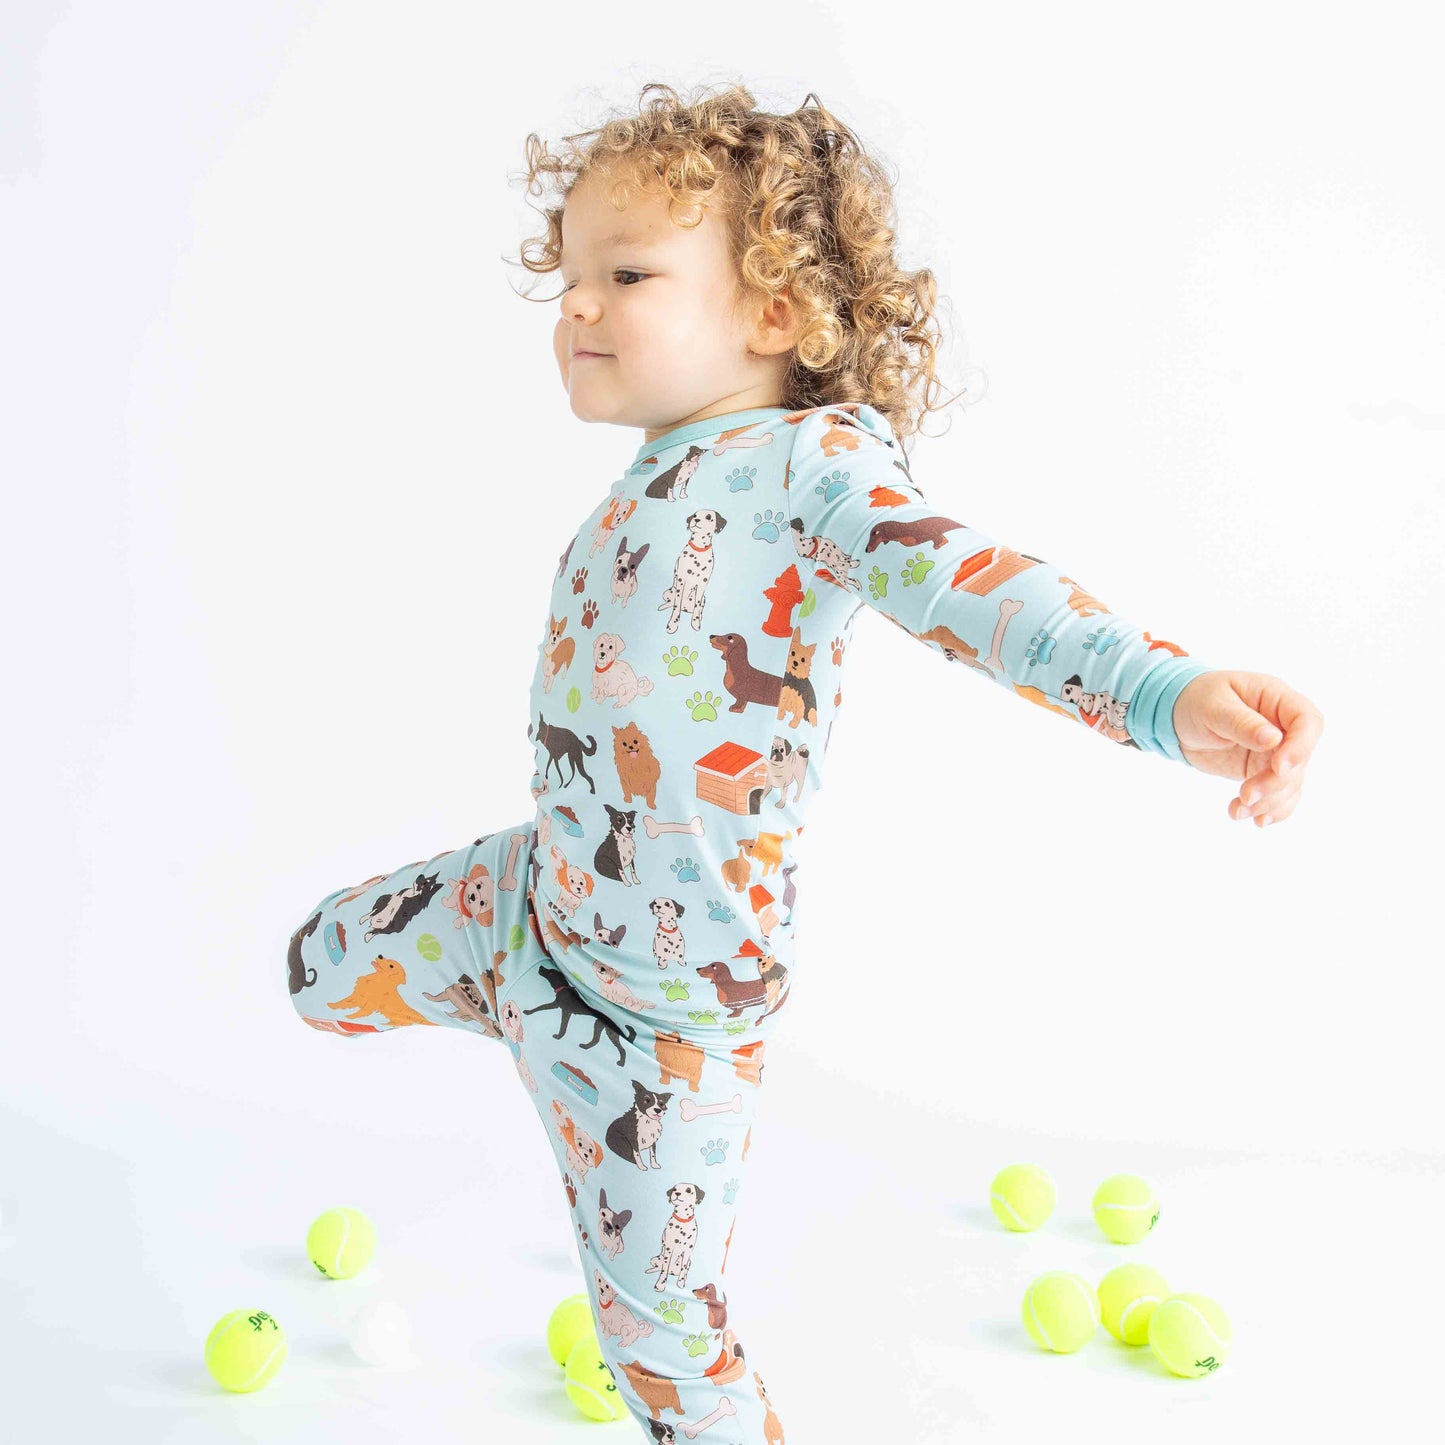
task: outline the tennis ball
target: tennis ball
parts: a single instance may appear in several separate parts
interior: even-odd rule
[[[553,1310],[546,1326],[546,1342],[549,1353],[557,1365],[564,1368],[569,1353],[574,1343],[585,1334],[595,1332],[589,1297],[585,1292],[565,1298]]]
[[[566,1392],[579,1411],[589,1419],[602,1421],[624,1419],[629,1412],[604,1357],[595,1332],[590,1330],[573,1344],[564,1367]]]
[[[991,1183],[990,1204],[996,1217],[1007,1229],[1023,1232],[1031,1231],[1042,1225],[1052,1213],[1056,1200],[1056,1189],[1052,1177],[1040,1166],[1028,1164],[1014,1164],[1002,1169]]]
[[[313,1221],[308,1231],[306,1242],[307,1254],[318,1270],[329,1278],[342,1279],[351,1278],[365,1268],[373,1256],[376,1246],[376,1229],[364,1214],[354,1208],[333,1208],[324,1212]]]
[[[238,1309],[223,1316],[213,1325],[205,1343],[204,1356],[206,1368],[219,1385],[234,1392],[251,1392],[267,1384],[279,1370],[286,1357],[288,1345],[285,1330],[265,1311]]]
[[[1159,1217],[1159,1204],[1152,1186],[1138,1175],[1118,1174],[1107,1178],[1094,1193],[1092,1204],[1094,1218],[1105,1235],[1114,1242],[1124,1244],[1137,1243],[1151,1231]]]
[[[1156,1308],[1170,1293],[1166,1280],[1158,1270],[1144,1264],[1123,1264],[1109,1271],[1099,1283],[1097,1293],[1101,1308],[1102,1322],[1109,1333],[1125,1344],[1142,1346],[1148,1342],[1150,1320]]]
[[[1154,1311],[1149,1327],[1149,1343],[1155,1354],[1170,1371],[1182,1377],[1197,1377],[1217,1370],[1227,1357],[1232,1345],[1232,1329],[1226,1315],[1213,1300],[1198,1294],[1187,1293],[1166,1297]]]
[[[1078,1275],[1065,1271],[1053,1271],[1034,1279],[1023,1299],[1022,1314],[1027,1331],[1038,1344],[1055,1352],[1070,1353],[1079,1349],[1092,1338],[1099,1322],[1099,1302],[1093,1287]]]

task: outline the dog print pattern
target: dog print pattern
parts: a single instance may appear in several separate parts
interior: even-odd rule
[[[927,507],[908,474],[885,416],[864,403],[806,409],[758,408],[688,424],[643,447],[561,553],[534,675],[528,731],[536,753],[531,820],[324,897],[291,936],[286,969],[294,1007],[315,1029],[352,1038],[413,1025],[461,1027],[506,1044],[553,1148],[609,1378],[650,1441],[783,1442],[783,1427],[755,1362],[747,1357],[723,1280],[773,1018],[789,996],[796,927],[799,841],[841,699],[841,671],[857,613],[866,603],[945,657],[1114,742],[1182,761],[1170,720],[1174,697],[1204,666],[1110,612],[1075,580]]]

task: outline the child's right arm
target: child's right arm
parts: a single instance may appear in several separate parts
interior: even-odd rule
[[[1085,722],[1113,740],[1184,762],[1172,723],[1173,703],[1188,681],[1210,669],[1171,643],[1149,638],[1134,624],[1110,612],[1084,588],[1045,561],[1015,551],[928,506],[904,467],[884,416],[867,404],[819,408],[799,421],[787,490],[795,544],[821,585],[841,585],[919,639],[1048,709]]]

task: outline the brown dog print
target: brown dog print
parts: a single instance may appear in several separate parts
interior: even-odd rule
[[[549,613],[548,634],[543,646],[542,678],[544,691],[550,693],[553,683],[560,674],[569,669],[574,659],[576,647],[574,639],[562,636],[568,624],[568,617],[559,618]]]
[[[656,794],[661,772],[660,764],[652,750],[648,739],[633,721],[623,727],[613,726],[614,758],[624,802],[631,803],[635,796],[645,798],[649,810],[657,807]]]
[[[350,994],[344,999],[329,1002],[328,1007],[338,1010],[354,1010],[349,1016],[354,1019],[360,1019],[374,1013],[381,1013],[391,1027],[434,1023],[400,998],[399,987],[407,981],[406,968],[397,960],[378,954],[372,965],[372,971],[357,975]]]
[[[781,686],[777,716],[779,720],[790,717],[789,728],[795,728],[803,719],[816,727],[818,720],[816,700],[810,676],[812,660],[818,644],[802,645],[800,629],[795,627],[790,640],[785,677]]]
[[[778,706],[784,680],[782,676],[761,670],[750,664],[747,640],[737,633],[710,634],[709,643],[722,654],[725,665],[723,686],[735,699],[729,710],[735,713],[743,712],[748,703],[757,703],[774,708]]]

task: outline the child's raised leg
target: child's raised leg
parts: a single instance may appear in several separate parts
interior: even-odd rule
[[[293,1005],[305,1022],[322,1031],[354,1037],[414,1024],[460,1027],[496,1039],[505,1039],[497,997],[523,966],[533,966],[542,948],[527,926],[531,822],[482,837],[464,847],[339,890],[320,901],[290,937],[286,972]]]

